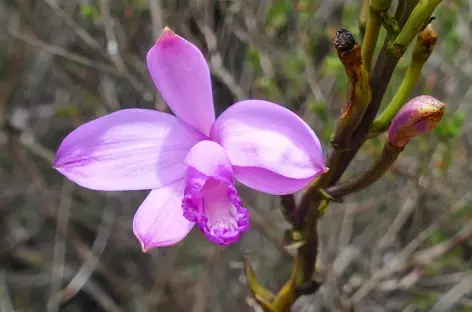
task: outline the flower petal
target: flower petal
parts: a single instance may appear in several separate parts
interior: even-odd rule
[[[150,74],[157,88],[168,105],[177,117],[188,123],[207,136],[215,119],[210,73],[208,65],[204,57],[198,48],[188,41],[173,33],[170,29],[165,28],[161,36],[147,54],[147,63]]]
[[[296,193],[307,185],[313,179],[312,177],[303,179],[293,179],[262,168],[252,167],[234,167],[234,175],[239,182],[252,188],[265,193],[277,195]]]
[[[233,167],[236,178],[242,183],[254,189],[272,194],[283,194],[292,193],[299,190],[315,177],[327,170],[319,140],[316,135],[308,125],[294,113],[283,107],[270,102],[258,100],[248,100],[234,104],[224,112],[215,122],[211,132],[211,139],[223,146]]]
[[[192,148],[185,161],[187,167],[185,175],[185,180],[186,184],[183,203],[184,215],[189,221],[197,222],[199,228],[210,241],[221,245],[226,246],[239,240],[241,234],[249,229],[249,218],[247,209],[242,207],[237,191],[234,184],[233,174],[231,166],[223,148],[215,142],[209,141],[201,141]]]
[[[151,110],[139,109],[126,109],[112,113],[89,122],[79,127],[67,136],[59,147],[53,167],[71,180],[82,186],[90,189],[112,191],[150,189],[162,187],[183,178],[184,174],[184,160],[191,147],[204,138],[202,134],[180,121],[172,115]]]
[[[170,246],[180,241],[190,232],[195,223],[187,220],[183,215],[183,211],[181,207],[185,184],[183,179],[170,185],[154,190],[152,190],[138,209],[133,220],[133,232],[140,242],[144,252],[156,247]]]

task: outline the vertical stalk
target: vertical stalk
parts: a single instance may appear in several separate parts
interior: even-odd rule
[[[370,5],[369,0],[363,0],[362,5],[361,11],[359,17],[359,24],[358,24],[360,35],[360,41],[363,43],[366,30],[367,23],[369,15],[369,9]]]
[[[364,41],[362,45],[362,54],[366,68],[370,72],[374,52],[377,42],[382,22],[381,21],[381,13],[388,11],[390,7],[392,0],[371,0],[369,11],[369,15],[367,23]]]

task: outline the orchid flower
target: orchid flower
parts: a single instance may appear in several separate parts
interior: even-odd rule
[[[242,206],[235,185],[235,179],[252,189],[271,194],[286,194],[298,191],[319,175],[327,170],[318,138],[306,123],[294,113],[279,105],[261,100],[245,100],[232,105],[215,120],[210,72],[204,57],[196,46],[166,28],[147,55],[147,63],[150,74],[158,90],[175,115],[146,109],[123,109],[91,121],[79,127],[67,136],[59,147],[53,167],[69,179],[83,187],[101,191],[152,190],[134,215],[133,230],[144,251],[154,248],[172,245],[182,240],[196,224],[209,240],[220,245],[226,245],[238,241],[242,232],[248,231],[249,221],[248,210]]]

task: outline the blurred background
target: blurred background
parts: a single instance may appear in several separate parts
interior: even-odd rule
[[[0,311],[66,312],[217,311],[261,311],[249,295],[243,270],[244,252],[249,250],[258,278],[276,292],[289,276],[293,256],[282,246],[283,231],[289,227],[281,218],[279,198],[257,193],[240,186],[240,194],[251,215],[251,231],[243,236],[240,243],[224,248],[211,244],[196,230],[179,245],[143,253],[131,230],[132,215],[148,192],[100,192],[87,190],[68,181],[51,167],[55,152],[62,139],[76,127],[92,119],[118,109],[134,107],[168,110],[146,71],[145,55],[165,26],[196,44],[203,51],[211,68],[217,114],[239,99],[262,98],[284,105],[297,113],[313,127],[328,150],[329,137],[346,102],[347,81],[344,70],[331,44],[338,27],[348,28],[359,39],[358,22],[362,1],[340,0],[259,0],[67,0],[0,0]],[[293,311],[338,311],[341,298],[352,298],[357,311],[472,311],[472,124],[470,120],[472,95],[472,1],[455,0],[442,3],[436,12],[433,26],[438,34],[438,43],[423,72],[414,94],[431,94],[447,104],[446,116],[434,132],[411,142],[391,170],[379,181],[364,191],[346,198],[344,203],[331,205],[320,224],[321,238],[318,278],[325,283],[318,294],[299,298]],[[345,180],[365,170],[381,150],[384,140],[382,136],[367,142],[345,175]],[[399,63],[385,98],[384,105],[392,98],[410,62],[409,51]]]

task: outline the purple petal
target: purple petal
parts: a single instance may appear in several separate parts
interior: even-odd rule
[[[163,247],[175,244],[185,238],[194,226],[194,222],[188,221],[183,215],[183,211],[181,207],[185,184],[183,179],[170,185],[154,190],[152,190],[138,209],[134,217],[133,224],[133,232],[140,242],[142,247],[143,252],[156,247]]]
[[[312,181],[312,177],[304,179],[294,179],[286,177],[265,169],[256,167],[233,167],[234,175],[239,182],[252,188],[265,193],[278,195],[283,194],[290,194],[295,193],[302,189]]]
[[[235,176],[240,182],[254,189],[271,194],[284,194],[296,192],[302,188],[314,178],[327,170],[320,143],[316,135],[306,123],[294,113],[276,104],[259,100],[247,100],[235,104],[226,110],[216,121],[211,131],[211,139],[223,146],[233,167]]]
[[[173,33],[170,29],[166,28],[156,43],[150,50],[147,55],[147,61],[148,69],[157,88],[168,105],[177,117],[188,123],[207,136],[215,119],[210,74],[207,62],[198,48],[191,43],[179,36]]]
[[[185,177],[186,186],[183,203],[184,215],[189,221],[197,222],[199,228],[210,241],[225,246],[230,244],[239,240],[241,234],[249,229],[249,218],[247,209],[242,207],[234,183],[232,168],[222,147],[211,141],[203,141],[194,146],[187,157],[185,162],[187,166]]]
[[[67,136],[59,147],[53,167],[71,180],[82,186],[90,189],[112,191],[150,189],[162,187],[183,178],[184,174],[184,160],[191,147],[203,139],[203,135],[180,121],[172,115],[151,110],[139,109],[126,109],[112,113],[89,122],[79,127]]]

